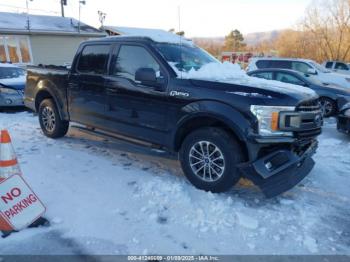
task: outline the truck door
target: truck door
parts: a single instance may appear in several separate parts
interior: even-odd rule
[[[69,78],[68,89],[68,100],[70,116],[72,120],[80,123],[97,127],[104,127],[104,119],[106,104],[105,82],[107,75],[107,69],[111,45],[109,44],[93,44],[84,46],[78,58],[78,61],[75,65]]]
[[[111,65],[110,74],[106,82],[107,102],[107,114],[112,129],[123,134],[148,141],[154,143],[158,142],[162,143],[165,138],[166,128],[167,101],[166,84],[166,76],[160,64],[147,47],[141,45],[121,44],[115,48]],[[136,71],[141,68],[147,68],[155,71],[158,79],[164,83],[161,88],[158,86],[146,86],[135,80]]]

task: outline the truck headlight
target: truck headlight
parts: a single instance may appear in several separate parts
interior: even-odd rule
[[[257,117],[258,123],[258,131],[261,136],[292,136],[293,134],[292,132],[288,132],[279,130],[279,118],[280,112],[293,112],[295,111],[295,107],[285,106],[269,106],[253,105],[250,107],[250,111]]]
[[[6,88],[0,87],[0,94],[18,94],[17,90],[9,88]]]

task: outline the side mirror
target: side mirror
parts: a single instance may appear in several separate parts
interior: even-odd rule
[[[151,68],[140,68],[136,71],[135,76],[135,80],[145,85],[153,85],[157,83],[157,79],[155,70]]]
[[[317,69],[311,68],[310,67],[307,71],[307,73],[313,75],[317,75],[318,74],[316,70]]]

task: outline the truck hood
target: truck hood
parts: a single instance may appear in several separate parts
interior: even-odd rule
[[[14,89],[19,90],[24,90],[26,81],[26,79],[23,75],[23,77],[14,78],[6,79],[0,79],[0,85],[4,85],[2,86],[12,88]]]
[[[229,93],[233,93],[237,95],[248,96],[270,96],[275,97],[281,94],[290,96],[300,100],[308,100],[317,97],[316,93],[312,90],[306,87],[283,83],[278,81],[267,80],[248,76],[239,66],[231,63],[226,62],[224,63],[212,63],[205,65],[198,70],[193,69],[186,73],[181,73],[182,78],[188,78],[194,85],[201,86],[210,86],[213,88],[222,89]],[[226,85],[220,85],[219,83],[224,84]]]

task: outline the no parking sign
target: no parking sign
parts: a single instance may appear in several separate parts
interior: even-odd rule
[[[29,186],[20,175],[13,175],[7,179],[0,182],[0,214],[5,221],[15,230],[18,231],[28,226],[35,221],[45,213],[46,208]]]

